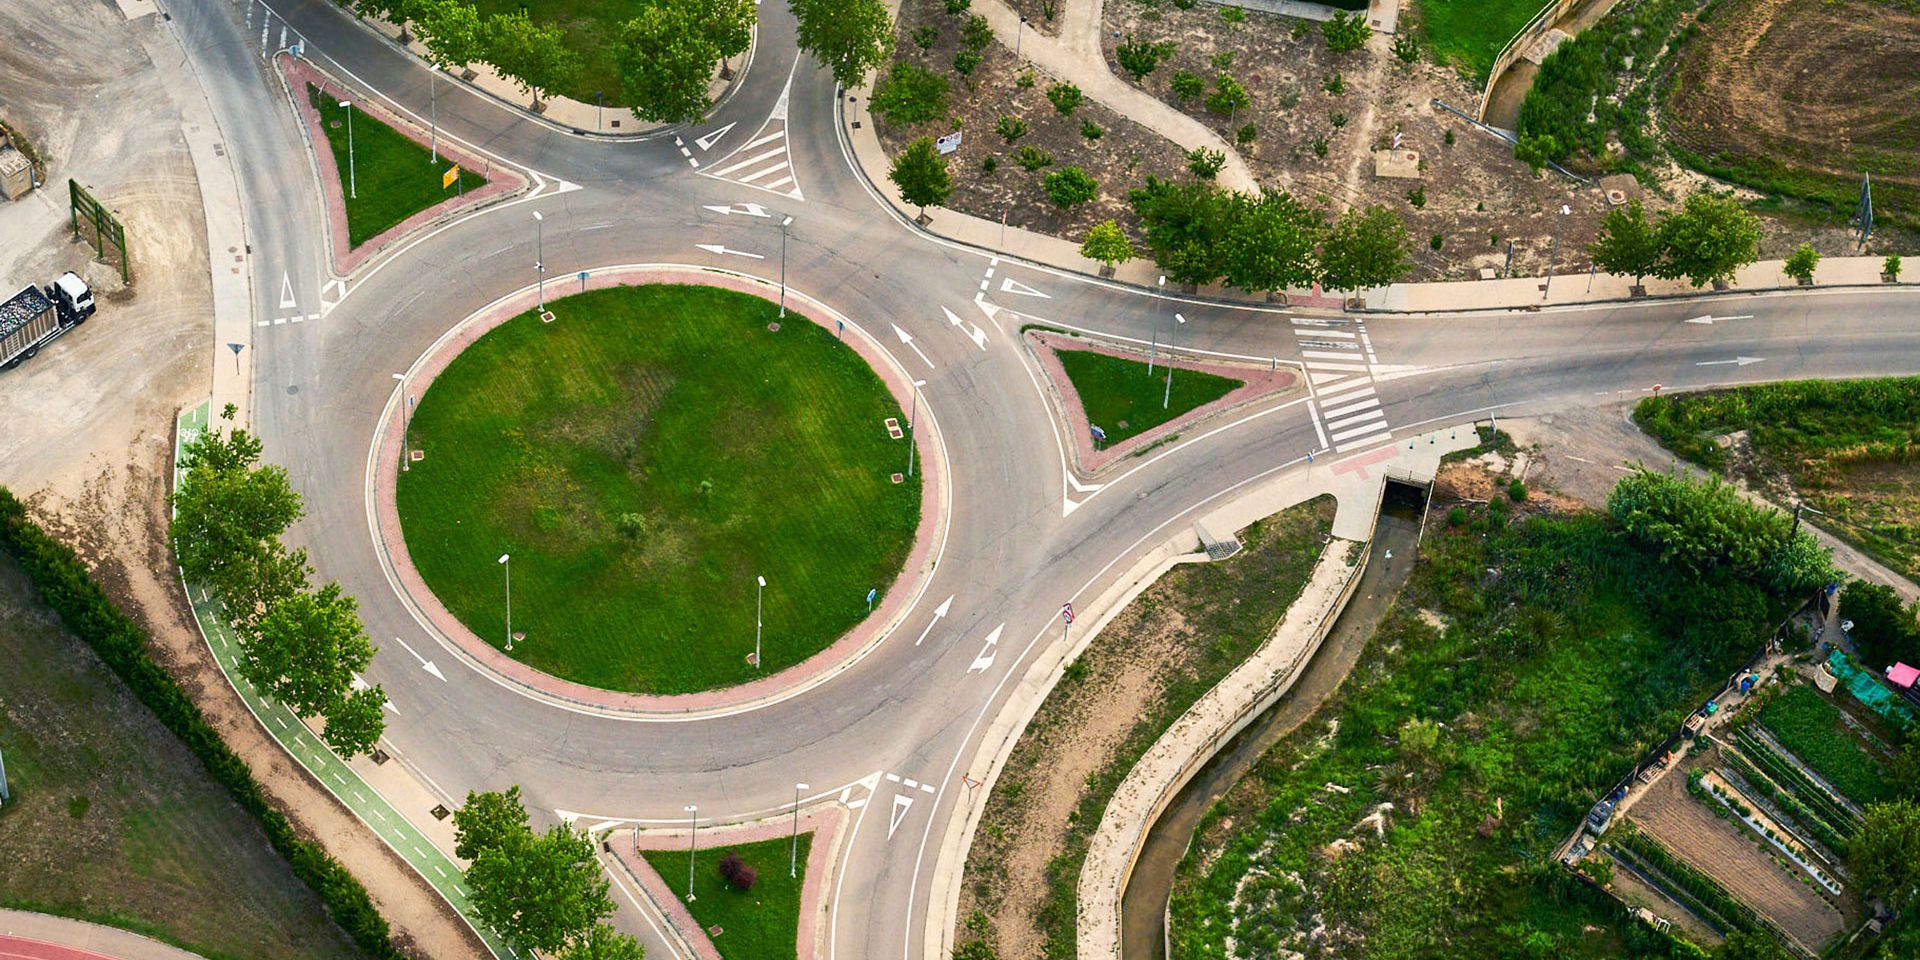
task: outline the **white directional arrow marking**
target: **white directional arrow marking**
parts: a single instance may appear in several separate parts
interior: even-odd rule
[[[963,321],[954,312],[942,305],[941,308],[942,312],[952,326],[959,327],[963,326]]]
[[[893,797],[893,802],[889,817],[888,840],[892,839],[899,826],[903,821],[913,802],[913,798],[902,793],[896,793]]]
[[[1739,356],[1733,359],[1699,362],[1695,365],[1735,365],[1741,367],[1764,361],[1764,358]]]
[[[969,338],[984,352],[987,346],[987,337],[984,331],[976,325],[971,325],[971,329],[968,334]]]
[[[707,135],[695,138],[695,143],[704,151],[709,150],[728,132],[737,124],[729,123]]]
[[[1711,325],[1718,320],[1727,320],[1752,319],[1754,315],[1738,315],[1722,316],[1704,315],[1700,317],[1690,318],[1683,322],[1691,324]]]
[[[899,338],[901,343],[909,347],[931,368],[935,366],[931,360],[927,357],[913,341],[913,337],[903,329],[896,324],[891,324],[892,328]]]
[[[755,259],[766,259],[763,255],[756,254],[743,251],[729,249],[719,244],[695,244],[696,247],[717,255],[732,255]]]
[[[281,295],[279,306],[282,309],[288,309],[297,308],[297,302],[294,296],[289,275],[283,271],[283,291]]]
[[[770,214],[765,207],[756,203],[744,203],[736,205],[741,209],[737,209],[733,206],[711,205],[704,205],[704,209],[727,215],[738,213],[761,218],[769,218]]]
[[[973,661],[966,673],[984,672],[992,666],[997,655],[997,644],[1005,624],[1003,623],[994,628],[987,637],[980,653]]]
[[[947,614],[954,599],[951,595],[933,611],[933,617],[916,640],[914,645],[918,647],[940,619],[944,618]]]
[[[394,640],[401,645],[409,654],[419,661],[425,671],[444,682],[446,678],[437,666],[416,652],[397,635]]]
[[[1026,296],[1051,299],[1050,295],[1044,293],[1010,278],[1003,278],[1000,292],[1011,293]]]

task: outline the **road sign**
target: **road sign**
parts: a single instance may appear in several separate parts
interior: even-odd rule
[[[1106,439],[1106,432],[1096,425],[1090,424],[1090,431],[1094,440],[1104,442]]]
[[[459,176],[460,169],[457,164],[449,168],[443,175],[443,189],[451,186]]]
[[[936,139],[936,148],[940,154],[950,154],[956,151],[962,142],[962,132],[956,131],[950,134],[942,136]]]
[[[1074,621],[1074,610],[1072,604],[1069,602],[1062,605],[1061,615],[1065,623],[1070,624]]]

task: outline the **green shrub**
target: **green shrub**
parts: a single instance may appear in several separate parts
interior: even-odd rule
[[[949,103],[949,83],[945,77],[923,67],[903,61],[895,61],[888,75],[874,86],[869,106],[889,124],[905,125],[930,121],[947,114]]]
[[[1191,100],[1201,97],[1204,93],[1204,81],[1197,75],[1187,71],[1177,71],[1170,80],[1170,87],[1173,93],[1182,100]]]
[[[1197,177],[1206,180],[1213,180],[1223,168],[1226,161],[1226,153],[1202,147],[1197,147],[1187,153],[1189,170]]]
[[[956,51],[952,61],[954,71],[964,77],[970,77],[982,62],[982,55],[977,51],[963,48]]]
[[[1809,243],[1803,243],[1786,259],[1782,271],[1802,284],[1812,283],[1815,270],[1821,257],[1817,250]]]
[[[1116,46],[1116,59],[1123,70],[1129,74],[1136,83],[1155,70],[1160,61],[1173,53],[1173,45],[1169,43],[1155,43],[1136,40],[1132,34],[1128,34],[1125,40]]]
[[[1528,490],[1523,481],[1517,477],[1508,482],[1507,491],[1510,500],[1517,503],[1527,500]]]
[[[991,25],[983,15],[974,15],[969,17],[962,29],[961,44],[963,48],[977,53],[984,50],[993,42],[994,37]]]
[[[1054,160],[1051,154],[1045,150],[1032,145],[1028,145],[1021,148],[1014,155],[1015,162],[1026,171],[1034,172],[1053,164]]]
[[[1243,147],[1253,143],[1256,139],[1258,134],[1257,126],[1253,123],[1247,123],[1239,128],[1236,132],[1236,143]]]
[[[1469,511],[1464,506],[1456,506],[1449,509],[1447,519],[1449,526],[1456,527],[1466,526],[1470,519]]]
[[[1084,170],[1076,166],[1067,166],[1050,173],[1045,179],[1045,188],[1049,197],[1056,206],[1067,209],[1092,201],[1098,196],[1097,182]]]
[[[1438,251],[1442,249],[1444,245],[1444,235],[1439,233],[1435,233],[1430,236],[1429,245],[1431,250]]]
[[[1410,64],[1415,62],[1419,56],[1419,50],[1418,43],[1411,31],[1403,30],[1395,36],[1392,45],[1392,53],[1403,62]]]
[[[1047,90],[1046,96],[1060,114],[1070,116],[1077,107],[1082,103],[1084,98],[1081,90],[1076,86],[1070,83],[1055,84]]]
[[[1006,143],[1011,144],[1027,134],[1031,127],[1021,118],[1010,115],[1002,115],[996,123],[995,130],[1003,139]]]
[[[1091,120],[1083,120],[1081,125],[1080,132],[1084,139],[1091,140],[1100,140],[1104,135],[1104,129]]]
[[[923,50],[930,49],[938,39],[938,30],[931,25],[923,25],[913,29],[911,36],[912,42]]]
[[[1363,49],[1372,34],[1372,29],[1361,12],[1336,14],[1332,19],[1321,23],[1321,29],[1328,49],[1336,54]]]
[[[1897,281],[1901,271],[1902,260],[1899,255],[1888,255],[1883,262],[1882,274]]]

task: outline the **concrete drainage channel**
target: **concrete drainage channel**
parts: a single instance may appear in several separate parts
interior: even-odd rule
[[[1431,485],[1388,479],[1366,564],[1358,585],[1328,635],[1291,687],[1240,733],[1226,743],[1174,797],[1149,831],[1125,887],[1121,910],[1122,960],[1161,960],[1172,955],[1167,923],[1170,893],[1176,869],[1189,848],[1196,827],[1207,812],[1276,743],[1308,719],[1337,688],[1356,662],[1412,571]]]

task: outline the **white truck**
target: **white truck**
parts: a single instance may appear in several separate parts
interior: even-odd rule
[[[84,321],[95,312],[95,297],[86,282],[73,272],[66,272],[44,289],[28,285],[0,305],[0,370],[10,369],[37,354],[40,348]]]

